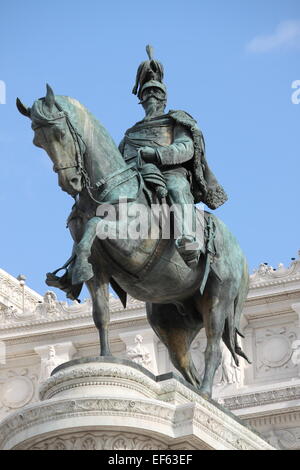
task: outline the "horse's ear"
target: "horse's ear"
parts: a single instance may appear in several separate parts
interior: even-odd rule
[[[51,87],[47,84],[46,83],[47,93],[45,98],[45,102],[50,111],[51,110],[55,103],[55,96],[53,91]]]
[[[30,118],[30,108],[28,108],[25,106],[23,104],[18,97],[16,100],[16,105],[20,113],[24,115],[25,116]]]

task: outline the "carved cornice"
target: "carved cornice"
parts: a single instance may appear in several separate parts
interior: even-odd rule
[[[300,423],[300,412],[299,408],[294,408],[292,407],[287,409],[267,411],[251,415],[245,415],[243,421],[249,425],[254,427],[258,429],[273,427],[274,426],[282,428],[284,426],[290,426],[292,422],[295,425]]]
[[[92,306],[90,298],[81,304],[76,302],[69,304],[66,302],[57,301],[54,292],[48,291],[43,298],[37,294],[37,299],[25,312],[21,312],[16,309],[8,309],[3,307],[0,310],[0,324],[1,330],[20,329],[35,327],[41,325],[47,325],[47,326],[60,324],[60,328],[63,322],[67,321],[69,325],[71,320],[92,319]],[[129,311],[134,312],[141,310],[145,310],[145,303],[129,297],[126,310],[125,311],[120,301],[110,294],[109,302],[111,318],[120,321],[127,316]],[[6,286],[2,284],[3,290]],[[9,290],[7,295],[11,295]],[[1,281],[0,286],[1,289]]]
[[[24,296],[24,302],[26,310],[30,311],[34,310],[39,302],[42,302],[43,297],[36,292],[25,285],[23,288],[20,284],[19,280],[9,274],[0,268],[0,297],[1,303],[7,306],[11,306],[19,312],[23,309],[23,294]]]
[[[1,429],[0,448],[3,448],[6,441],[22,431],[34,426],[64,418],[70,417],[74,418],[82,415],[86,416],[89,414],[95,416],[110,415],[122,416],[123,419],[132,416],[146,416],[150,419],[158,423],[163,423],[166,421],[173,421],[174,415],[174,408],[165,404],[151,403],[140,400],[112,399],[104,398],[99,399],[95,398],[81,399],[63,400],[53,402],[49,401],[42,403],[37,406],[28,406],[18,413],[5,419],[1,424]]]
[[[61,339],[66,338],[70,339],[71,333],[81,336],[87,335],[95,337],[95,345],[99,345],[97,330],[94,325],[91,312],[89,319],[85,318],[83,322],[78,319],[66,319],[60,322],[58,327],[57,323],[45,323],[41,325],[38,323],[33,326],[18,327],[0,330],[0,339],[5,341],[6,345],[32,344],[35,340],[36,336],[39,342],[47,340],[48,337],[53,338],[54,331],[56,339]],[[110,331],[118,330],[120,326],[139,328],[147,325],[146,313],[139,315],[141,316],[130,318],[126,317],[120,320],[118,319],[112,319],[110,325]],[[93,344],[93,340],[90,344],[89,345]]]
[[[293,386],[293,385],[282,388],[267,390],[258,391],[246,394],[244,393],[234,396],[218,398],[220,399],[217,401],[230,410],[235,410],[247,408],[260,407],[265,405],[274,404],[274,405],[280,402],[287,402],[300,399],[300,384]]]
[[[60,329],[68,325],[74,326],[78,321],[78,327],[82,327],[82,320],[87,320],[92,326],[91,301],[87,300],[81,304],[76,303],[70,304],[56,300],[55,294],[49,291],[42,297],[24,285],[26,311],[21,311],[22,297],[22,287],[17,279],[0,269],[0,296],[10,299],[12,304],[19,307],[8,311],[0,307],[0,326],[2,332],[11,330],[12,334],[17,334],[32,329],[37,332],[37,328]],[[300,282],[300,260],[292,262],[289,268],[281,267],[275,271],[269,267],[262,265],[251,277],[249,296],[245,307],[264,304],[266,299],[271,297],[276,302],[287,300],[298,300],[300,287],[295,294],[281,291],[268,292],[262,293],[258,288],[283,285],[296,280]],[[145,303],[129,297],[127,307],[124,311],[121,301],[111,294],[109,300],[112,326],[121,322],[133,321],[132,313],[140,311],[145,316]]]
[[[250,289],[254,289],[258,288],[274,286],[300,280],[300,259],[299,259],[292,262],[289,267],[284,267],[281,263],[276,270],[270,266],[262,264],[258,267],[250,277]]]
[[[175,407],[162,402],[151,402],[137,399],[131,400],[122,399],[90,398],[80,398],[71,400],[48,401],[35,406],[26,407],[22,411],[5,419],[1,426],[1,435],[0,448],[4,448],[6,442],[21,432],[31,427],[69,417],[78,418],[83,415],[101,416],[120,416],[126,424],[126,418],[134,416],[136,420],[140,418],[155,422],[158,426],[166,424],[173,427],[192,418],[195,425],[206,431],[213,438],[233,449],[247,450],[256,449],[270,449],[269,445],[252,432],[238,423],[207,401],[202,400],[201,406],[192,404],[190,408],[185,407],[179,408],[177,412]]]
[[[253,430],[244,427],[241,429],[236,417],[232,417],[228,414],[226,409],[220,409],[212,402],[205,399],[177,380],[169,380],[162,384],[159,398],[171,403],[176,395],[177,399],[181,397],[188,401],[188,402],[195,403],[195,409],[194,416],[195,424],[204,430],[209,430],[213,438],[217,433],[220,440],[232,444],[236,448],[242,450],[258,448],[249,446],[249,441],[245,438],[253,439]],[[270,446],[266,443],[266,450]]]
[[[129,388],[134,384],[135,389],[138,390],[140,385],[141,385],[146,396],[151,397],[155,397],[159,390],[159,385],[157,384],[146,375],[134,369],[126,367],[119,367],[113,364],[109,367],[102,367],[102,368],[90,366],[70,368],[57,372],[46,381],[41,387],[40,392],[40,396],[42,400],[46,400],[57,394],[57,393],[74,388],[74,379],[80,386],[95,385],[113,385],[116,383],[121,387]]]

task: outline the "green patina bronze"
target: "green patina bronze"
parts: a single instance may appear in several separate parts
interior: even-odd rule
[[[211,397],[213,379],[221,358],[219,343],[222,338],[238,364],[237,354],[247,359],[238,344],[239,322],[248,287],[249,278],[246,260],[235,238],[218,218],[206,211],[202,224],[205,236],[202,246],[191,230],[201,214],[193,209],[190,220],[183,219],[180,237],[162,238],[160,225],[157,221],[158,236],[135,239],[109,236],[100,240],[96,232],[105,224],[109,234],[121,230],[124,223],[129,225],[134,218],[122,219],[122,197],[127,199],[128,208],[140,203],[151,221],[151,202],[166,202],[177,207],[174,213],[174,228],[180,219],[176,211],[200,201],[204,202],[209,208],[215,209],[226,201],[227,196],[206,162],[203,136],[194,119],[184,111],[165,111],[167,91],[163,79],[163,66],[153,58],[152,49],[147,46],[149,60],[140,64],[134,89],[145,111],[145,118],[127,130],[118,149],[108,133],[83,105],[73,98],[55,95],[48,85],[46,97],[35,101],[30,109],[17,100],[17,105],[20,112],[31,119],[34,132],[34,144],[44,149],[52,159],[61,189],[77,199],[67,222],[74,241],[73,254],[63,267],[66,271],[62,277],[57,276],[57,271],[48,274],[47,283],[64,290],[69,298],[77,298],[85,281],[92,297],[94,322],[100,333],[100,356],[109,356],[108,328],[109,324],[108,285],[112,285],[125,306],[127,293],[136,298],[145,301],[149,323],[169,351],[172,362],[187,381]],[[204,377],[200,377],[191,358],[190,345],[203,326],[207,336]],[[106,204],[116,208],[117,220],[112,222],[98,212]]]

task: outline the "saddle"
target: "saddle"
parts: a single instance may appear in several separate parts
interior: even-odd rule
[[[153,192],[158,199],[160,201],[167,196],[168,192],[164,176],[160,170],[155,164],[149,163],[144,163],[139,169],[140,172],[145,184],[144,191],[148,201],[151,205],[154,201],[154,197]]]

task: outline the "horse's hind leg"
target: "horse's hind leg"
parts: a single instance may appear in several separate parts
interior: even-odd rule
[[[229,294],[224,291],[217,294],[219,295],[213,294],[205,295],[204,301],[202,303],[202,310],[203,318],[207,339],[207,344],[205,352],[205,371],[200,391],[211,398],[214,377],[217,369],[221,361],[221,355],[220,342],[224,329],[226,315],[230,306],[226,298]]]
[[[148,320],[152,328],[160,339],[168,349],[170,358],[175,367],[183,376],[187,381],[199,389],[200,383],[200,376],[193,362],[190,351],[190,345],[200,329],[202,324],[200,320],[195,323],[195,319],[188,314],[184,316],[179,313],[175,305],[171,304],[156,304],[146,303],[146,307]]]
[[[109,323],[110,319],[109,310],[108,279],[106,279],[105,275],[97,271],[92,279],[86,283],[92,299],[93,317],[95,325],[99,331],[100,345],[100,356],[111,356],[108,333],[109,329]]]

